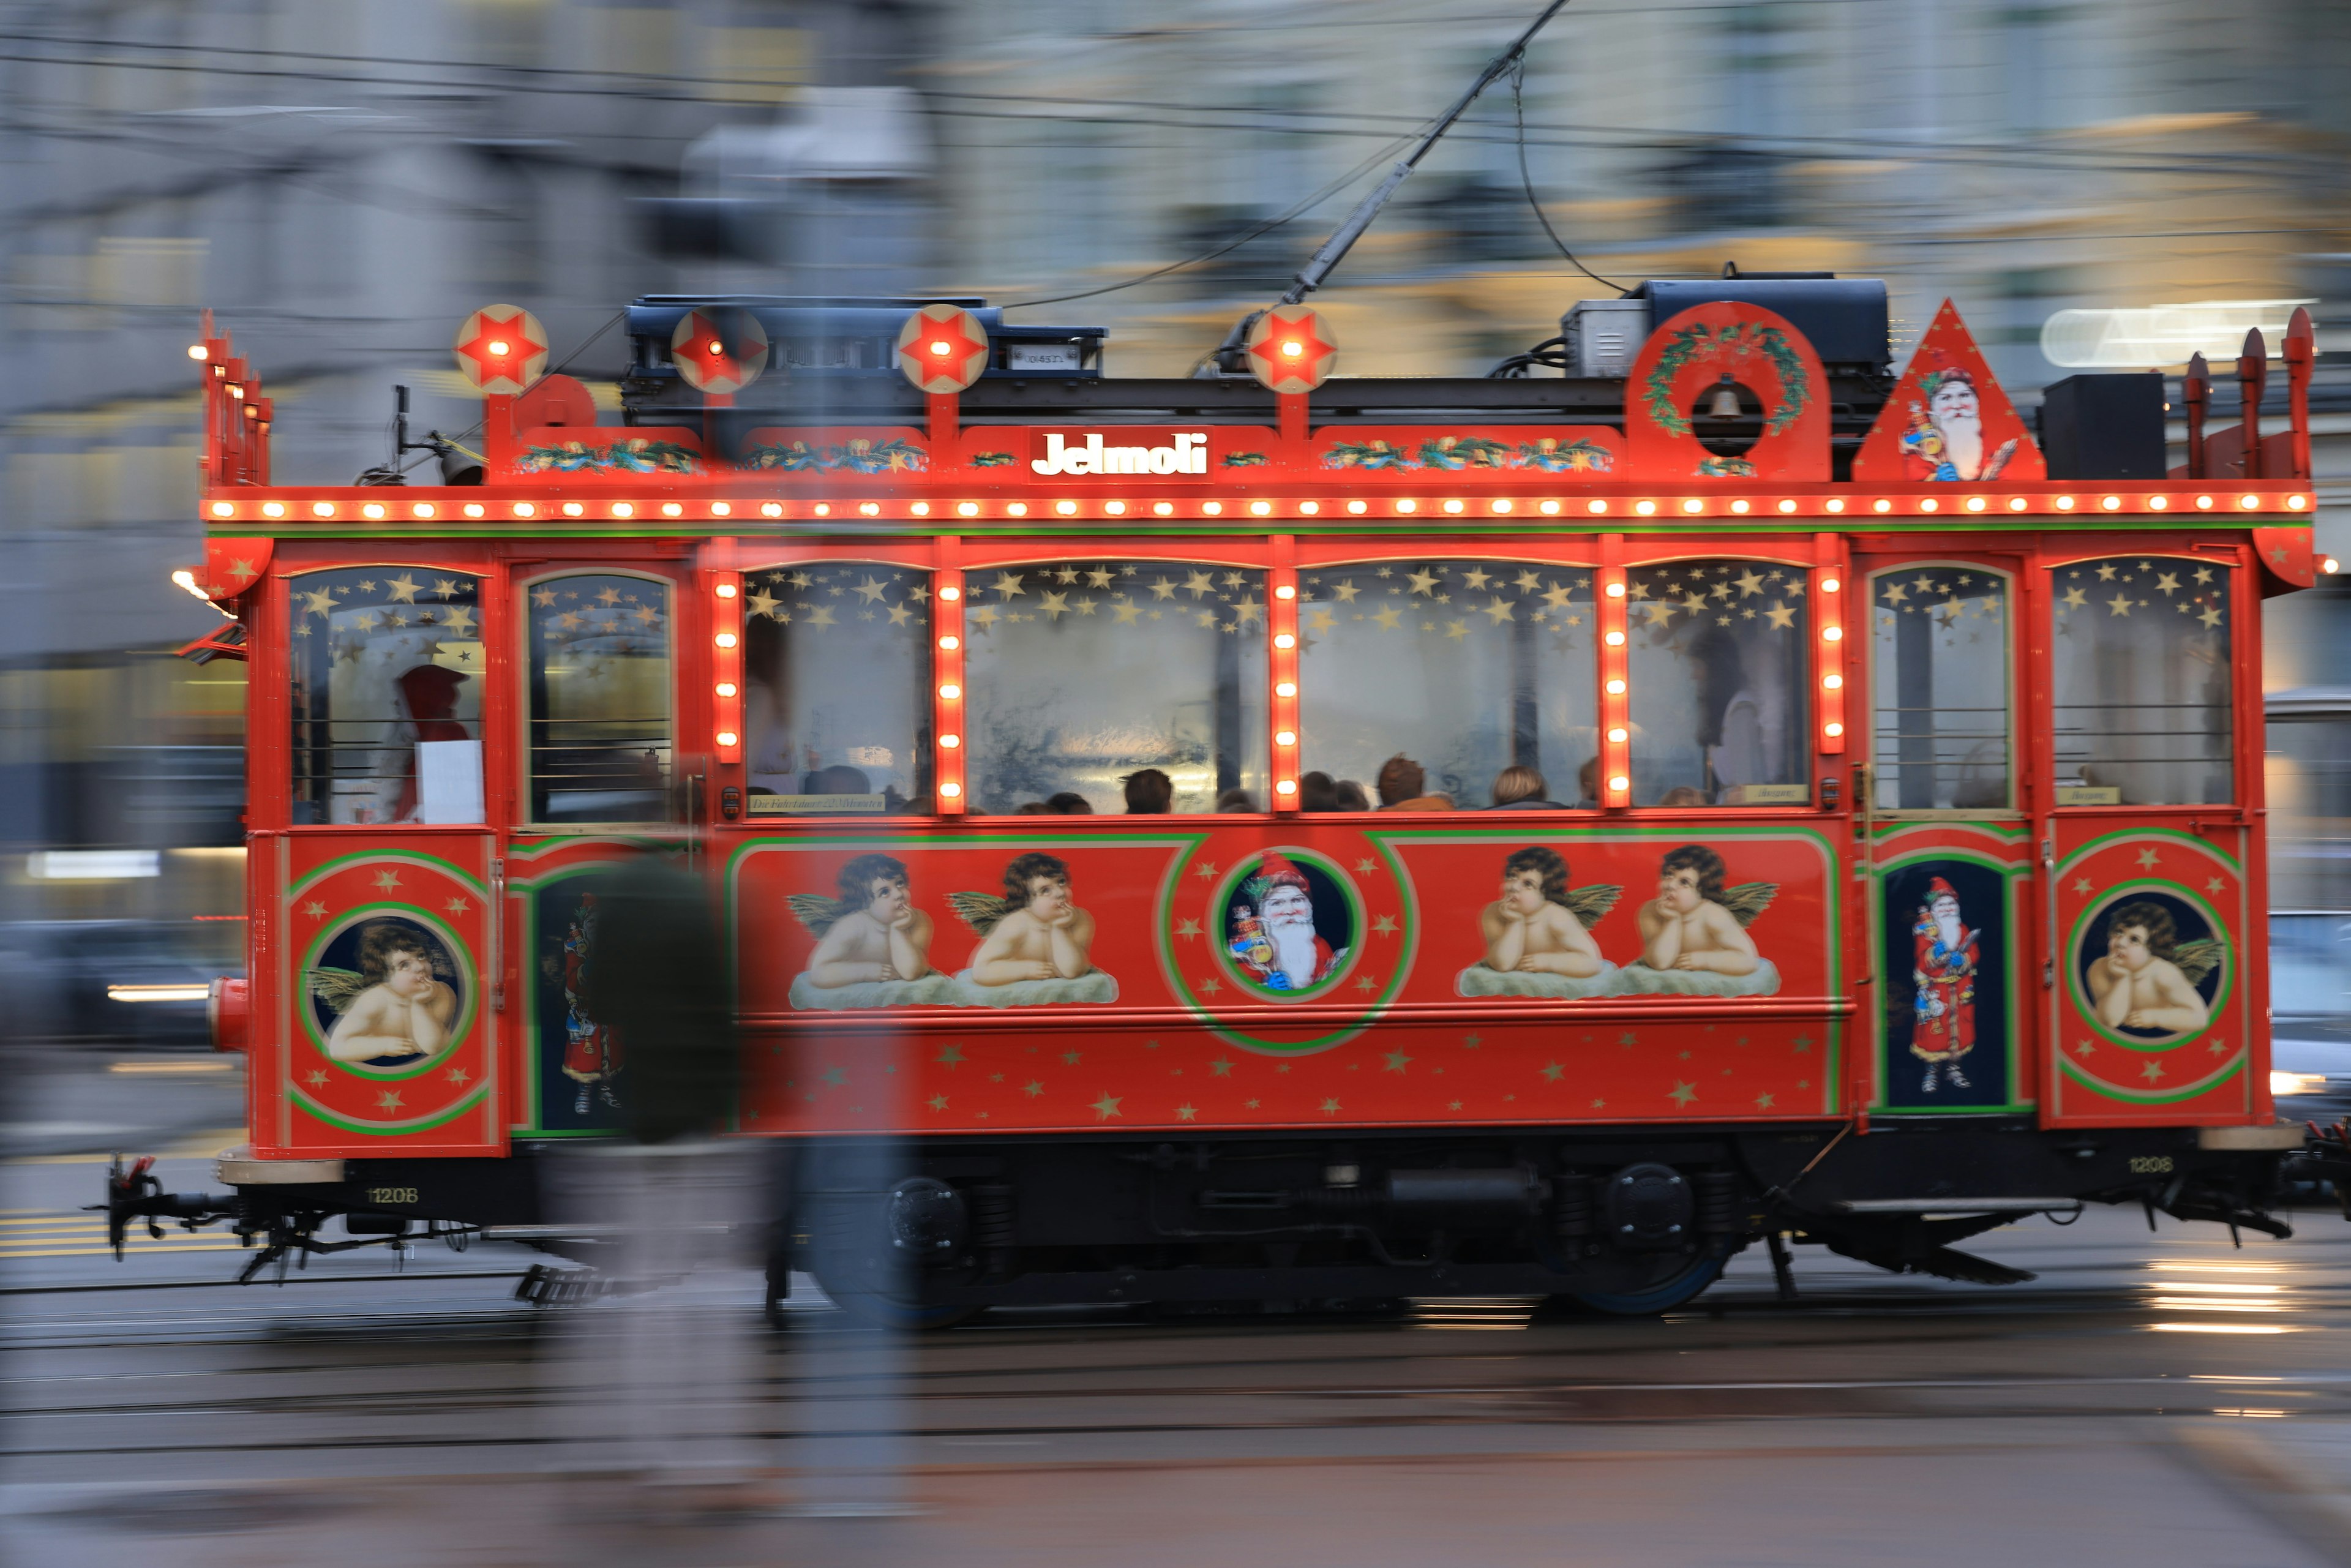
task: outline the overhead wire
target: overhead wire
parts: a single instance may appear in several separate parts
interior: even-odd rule
[[[1512,99],[1517,133],[1517,161],[1527,202],[1541,226],[1562,256],[1580,271],[1595,281],[1625,292],[1625,286],[1597,274],[1577,257],[1558,235],[1538,198],[1531,182],[1528,161],[1522,92],[1526,64],[1522,52],[1514,63],[1512,73]]]

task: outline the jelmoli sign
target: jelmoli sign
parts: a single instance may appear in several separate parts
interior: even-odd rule
[[[1032,434],[1031,471],[1041,476],[1148,476],[1189,479],[1204,479],[1210,472],[1207,432],[1125,425],[1106,431],[1041,431]]]

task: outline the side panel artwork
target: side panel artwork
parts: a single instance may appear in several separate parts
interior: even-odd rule
[[[276,1113],[253,1128],[256,1148],[267,1154],[371,1155],[498,1152],[504,1142],[493,1013],[485,977],[496,971],[496,940],[488,915],[486,834],[409,832],[384,841],[336,832],[258,838],[253,852],[270,854],[284,868],[277,903],[278,961],[272,976],[275,1048],[267,1070],[277,1081]]]
[[[2251,1108],[2254,1056],[2242,970],[2249,959],[2239,935],[2251,924],[2242,866],[2233,851],[2239,830],[2220,828],[2227,848],[2206,833],[2158,826],[2114,831],[2111,818],[2061,822],[2055,893],[2057,941],[2051,1096],[2053,1119],[2062,1123],[2170,1124],[2242,1120]]]
[[[1213,819],[1124,819],[1092,827],[946,839],[915,834],[746,840],[727,862],[741,996],[756,1066],[746,1126],[757,1131],[865,1127],[911,1072],[927,1126],[967,1130],[1226,1122],[1276,1125],[1363,1116],[1416,1124],[1834,1114],[1844,1016],[1834,839],[1806,827],[1714,826],[1701,841],[1668,829],[1445,826],[1423,816],[1411,825],[1216,824]]]
[[[2024,1066],[2032,1024],[2025,1002],[2031,986],[2024,888],[2031,871],[2023,831],[1936,822],[1896,831],[1878,844],[1872,932],[1879,985],[1877,1086],[1872,1107],[1881,1113],[2012,1112],[2031,1107],[2033,1092]]]

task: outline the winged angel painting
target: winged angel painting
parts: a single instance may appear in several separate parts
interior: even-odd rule
[[[1485,906],[1480,916],[1485,958],[1458,974],[1455,990],[1463,997],[1521,996],[1571,1000],[1614,993],[1622,971],[1603,956],[1590,930],[1614,908],[1624,890],[1618,885],[1597,884],[1570,889],[1568,862],[1555,850],[1536,846],[1516,851],[1504,862],[1499,898]]]
[[[381,919],[360,928],[357,946],[358,970],[324,965],[305,969],[305,983],[316,1003],[334,1019],[326,1041],[327,1053],[334,1061],[376,1066],[405,1066],[439,1053],[451,1042],[449,1031],[458,1011],[457,993],[441,976],[455,977],[455,967],[437,939],[404,923]]]
[[[2178,1040],[2204,1030],[2210,1009],[2202,987],[2224,956],[2224,944],[2217,936],[2182,941],[2174,915],[2153,898],[2121,904],[2106,921],[2106,954],[2088,958],[2087,981],[2101,1023],[2139,1039]]]

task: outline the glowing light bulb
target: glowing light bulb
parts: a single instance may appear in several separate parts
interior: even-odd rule
[[[1833,575],[1823,578],[1821,584],[1821,591],[1825,593],[1834,593],[1840,591],[1842,585],[1840,580]]]
[[[1609,778],[1608,787],[1612,792],[1623,793],[1629,789],[1629,779],[1622,774]]]
[[[958,735],[951,734],[943,734],[939,739],[939,743],[942,747],[947,749],[954,749],[960,746],[960,738]]]
[[[945,602],[956,602],[962,596],[962,589],[954,585],[946,585],[938,590],[938,597]]]
[[[708,343],[708,352],[715,357],[724,354],[724,345],[720,340],[714,339]]]
[[[943,699],[950,701],[958,700],[962,694],[959,685],[949,683],[939,686],[939,695]]]
[[[1625,585],[1620,581],[1611,581],[1606,585],[1605,592],[1608,597],[1614,598],[1622,598],[1626,592]]]
[[[1279,781],[1276,786],[1277,793],[1285,796],[1295,794],[1297,788],[1296,781],[1285,779]]]
[[[1295,683],[1284,681],[1277,684],[1275,689],[1277,696],[1287,698],[1296,697],[1298,688]]]
[[[1844,682],[1841,674],[1831,674],[1823,676],[1822,684],[1826,690],[1840,690]]]
[[[1831,625],[1823,628],[1821,635],[1823,641],[1834,643],[1841,640],[1843,635],[1842,628],[1834,625]]]
[[[1623,695],[1626,689],[1626,682],[1621,678],[1613,678],[1605,683],[1605,691],[1612,695]]]
[[[1844,724],[1837,722],[1830,722],[1823,727],[1823,734],[1831,737],[1837,737],[1843,735],[1844,728]]]
[[[739,591],[737,585],[731,582],[721,582],[715,587],[716,596],[722,600],[731,600],[737,597]]]
[[[1625,727],[1613,727],[1607,732],[1607,739],[1612,742],[1620,744],[1628,741],[1629,732]]]
[[[487,346],[488,351],[495,356],[503,356],[510,352],[510,344],[503,340],[496,340],[489,342]]]
[[[953,651],[960,646],[959,639],[956,635],[948,634],[939,638],[938,644],[943,650]]]
[[[1296,638],[1291,633],[1284,632],[1276,635],[1273,640],[1275,646],[1280,649],[1287,650],[1296,646]]]
[[[191,344],[186,351],[188,356],[192,361],[202,361],[208,360],[209,350],[205,344]]]
[[[1286,729],[1277,732],[1274,737],[1277,745],[1285,747],[1294,747],[1297,743],[1297,736],[1294,731]]]
[[[722,698],[733,698],[738,694],[738,686],[733,682],[720,682],[715,687],[716,695]]]
[[[1281,344],[1280,350],[1283,357],[1294,359],[1302,355],[1304,349],[1303,343],[1297,340],[1286,340]]]
[[[959,797],[962,792],[961,784],[950,780],[940,783],[939,791],[944,798],[952,799]]]
[[[611,515],[617,518],[628,518],[633,517],[634,507],[632,503],[625,501],[617,501],[611,506]]]
[[[739,744],[739,736],[737,732],[729,730],[719,730],[715,737],[716,744],[722,747],[732,747]]]
[[[739,640],[736,633],[729,632],[721,632],[715,636],[714,641],[716,646],[722,649],[731,649],[737,646]]]
[[[1605,641],[1608,646],[1622,646],[1625,642],[1625,633],[1620,631],[1610,631],[1605,635]]]
[[[1290,584],[1283,583],[1274,588],[1274,594],[1277,599],[1286,601],[1296,598],[1296,588]]]
[[[948,341],[942,340],[931,341],[930,350],[934,356],[944,357],[951,353],[951,346]]]

